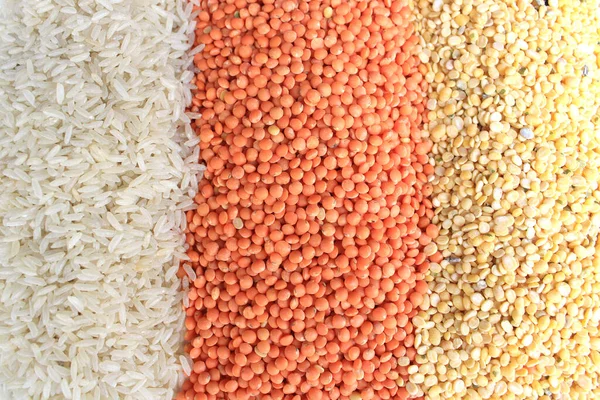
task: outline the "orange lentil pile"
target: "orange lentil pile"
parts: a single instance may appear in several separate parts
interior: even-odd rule
[[[415,355],[412,319],[428,287],[423,278],[431,260],[439,257],[433,240],[439,231],[433,224],[428,177],[434,172],[427,155],[432,145],[421,133],[426,85],[416,54],[418,46],[407,1],[203,0],[197,20],[196,42],[206,47],[195,56],[197,89],[191,111],[202,115],[193,124],[200,138],[201,161],[207,166],[196,197],[197,209],[188,212],[189,278],[186,349],[193,362],[192,371],[177,399],[408,399],[404,384]]]

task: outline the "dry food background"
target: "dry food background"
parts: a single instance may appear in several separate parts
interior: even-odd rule
[[[460,0],[147,0],[4,0],[0,30],[0,378],[0,399],[299,399],[594,399],[600,397],[600,279],[597,237],[600,224],[598,121],[600,48],[598,1]]]

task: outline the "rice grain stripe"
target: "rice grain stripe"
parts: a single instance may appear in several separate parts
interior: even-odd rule
[[[181,283],[176,274],[180,258],[186,258],[183,233],[187,222],[183,212],[192,208],[199,173],[198,151],[183,144],[199,143],[184,111],[191,98],[191,55],[186,54],[193,43],[192,0],[152,0],[150,8],[134,1],[80,0],[68,3],[62,0],[9,1],[0,18],[0,215],[0,390],[15,399],[141,399],[172,399],[190,365],[182,351]]]

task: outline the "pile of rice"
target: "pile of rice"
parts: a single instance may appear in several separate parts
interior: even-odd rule
[[[188,361],[180,355],[183,318],[177,273],[180,258],[185,257],[183,230],[185,226],[184,210],[191,209],[199,172],[197,139],[184,112],[191,99],[190,47],[193,43],[193,2],[183,0],[6,0],[12,9],[9,17],[0,18],[0,386],[16,399],[171,399],[180,382],[182,364]]]

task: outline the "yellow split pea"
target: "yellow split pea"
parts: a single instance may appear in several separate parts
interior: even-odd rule
[[[600,98],[598,1],[551,1],[548,7],[535,1],[451,0],[421,0],[416,3],[422,45],[421,60],[429,66],[426,79],[430,85],[428,132],[434,144],[435,175],[433,185],[434,222],[441,229],[436,243],[444,258],[441,263],[433,263],[423,309],[415,319],[418,366],[410,368],[410,395],[424,395],[429,399],[600,399],[600,260],[597,239],[600,222],[600,192],[597,185],[600,166],[599,114]]]

